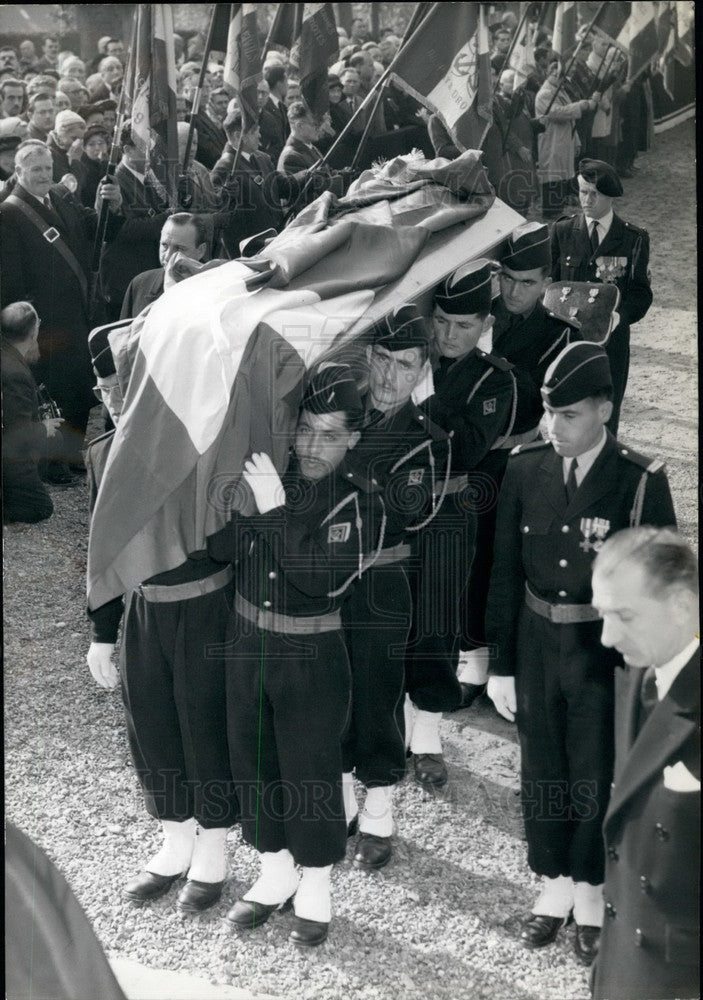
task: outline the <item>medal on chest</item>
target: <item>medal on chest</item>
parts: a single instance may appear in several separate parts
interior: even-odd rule
[[[606,536],[610,528],[610,521],[603,518],[596,517],[592,518],[582,518],[580,522],[580,529],[585,540],[579,543],[581,549],[586,553],[592,550],[597,552],[602,548]]]

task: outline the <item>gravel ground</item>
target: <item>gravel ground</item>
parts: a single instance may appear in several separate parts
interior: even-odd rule
[[[41,844],[64,872],[92,921],[109,956],[133,959],[158,968],[187,971],[207,979],[293,1000],[462,1000],[588,997],[587,973],[573,958],[571,931],[543,953],[526,952],[517,942],[519,917],[529,911],[537,882],[527,870],[516,795],[514,731],[484,704],[446,719],[446,751],[452,778],[447,794],[433,799],[407,779],[399,789],[394,862],[373,876],[352,869],[349,856],[333,873],[335,915],[328,943],[307,955],[287,943],[290,915],[278,915],[253,935],[236,934],[224,920],[225,911],[251,881],[255,857],[234,829],[229,838],[231,874],[221,905],[197,919],[180,918],[170,896],[140,911],[121,901],[121,886],[157,847],[157,826],[144,813],[128,753],[120,695],[97,689],[83,660],[89,639],[83,610],[87,527],[83,490],[54,488],[55,516],[42,526],[11,526],[4,531],[6,813]],[[666,459],[683,534],[695,542],[697,504],[696,319],[694,125],[690,122],[656,138],[655,151],[639,158],[640,168],[622,200],[622,214],[651,232],[655,306],[634,330],[631,381],[622,421],[622,438],[637,449]]]

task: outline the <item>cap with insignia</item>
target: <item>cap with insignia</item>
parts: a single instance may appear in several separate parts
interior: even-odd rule
[[[543,401],[551,407],[560,408],[574,404],[605,389],[612,388],[612,379],[609,361],[606,352],[597,345],[591,342],[582,341],[571,344],[562,350],[547,370],[541,390]]]
[[[447,314],[456,315],[489,314],[491,306],[491,264],[487,259],[480,258],[458,268],[441,283],[435,291],[434,304]]]
[[[356,383],[353,378],[349,366],[330,364],[317,372],[311,380],[302,398],[301,408],[311,413],[320,414],[342,411],[348,414],[357,411],[363,411],[363,406]]]
[[[98,378],[106,378],[117,373],[115,363],[108,339],[108,335],[118,324],[111,323],[93,329],[88,338],[88,345],[94,370]]]
[[[579,162],[578,173],[585,181],[594,184],[598,192],[609,197],[620,197],[623,193],[623,188],[619,177],[615,169],[608,162],[592,159],[583,159]]]
[[[528,222],[514,229],[508,241],[508,251],[501,261],[502,265],[516,271],[524,271],[551,266],[551,246],[549,230],[547,225],[536,222]]]
[[[406,303],[399,306],[383,319],[375,324],[372,330],[372,338],[374,345],[379,345],[392,352],[418,347],[424,348],[429,345],[429,333],[424,319],[415,305]]]

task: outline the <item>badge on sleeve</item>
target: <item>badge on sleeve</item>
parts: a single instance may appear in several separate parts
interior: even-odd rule
[[[328,536],[327,540],[328,544],[343,543],[349,539],[351,531],[351,522],[339,522],[341,523],[330,524],[328,531]]]
[[[424,474],[424,468],[416,469],[410,471],[408,477],[408,486],[422,485]]]
[[[483,401],[483,414],[484,416],[496,413],[497,400],[498,399],[495,397]]]

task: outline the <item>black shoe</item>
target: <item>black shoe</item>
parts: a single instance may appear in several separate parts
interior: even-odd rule
[[[386,866],[392,857],[392,847],[390,837],[382,837],[362,832],[359,837],[353,861],[355,867],[364,870],[378,870]]]
[[[218,902],[221,898],[224,881],[213,883],[188,879],[178,895],[177,904],[180,911],[187,913],[198,913],[206,910]]]
[[[556,939],[559,930],[565,923],[565,918],[532,914],[530,918],[524,922],[520,937],[521,944],[525,947],[531,949],[541,948],[550,944]]]
[[[347,825],[347,839],[349,839],[354,836],[355,836],[358,831],[359,825],[358,812]]]
[[[128,882],[123,891],[124,895],[134,903],[141,903],[157,899],[166,894],[177,880],[182,877],[182,873],[171,876],[165,876],[147,871],[143,871]]]
[[[590,966],[594,960],[598,952],[600,939],[601,928],[589,925],[582,925],[576,924],[576,930],[574,944],[575,952],[580,962],[585,965]]]
[[[299,917],[296,915],[294,919],[293,927],[289,936],[289,941],[299,946],[306,947],[311,947],[316,946],[324,942],[328,935],[329,923],[320,922]]]
[[[486,683],[478,685],[466,682],[460,682],[461,690],[461,702],[459,708],[454,710],[464,709],[470,707],[476,699],[485,694],[487,687]]]
[[[254,929],[266,922],[275,911],[284,911],[290,908],[293,896],[279,904],[264,904],[259,902],[240,899],[231,907],[226,916],[229,921],[243,928]]]
[[[447,784],[448,778],[448,772],[442,754],[413,754],[413,761],[416,781],[426,787],[440,788]]]

